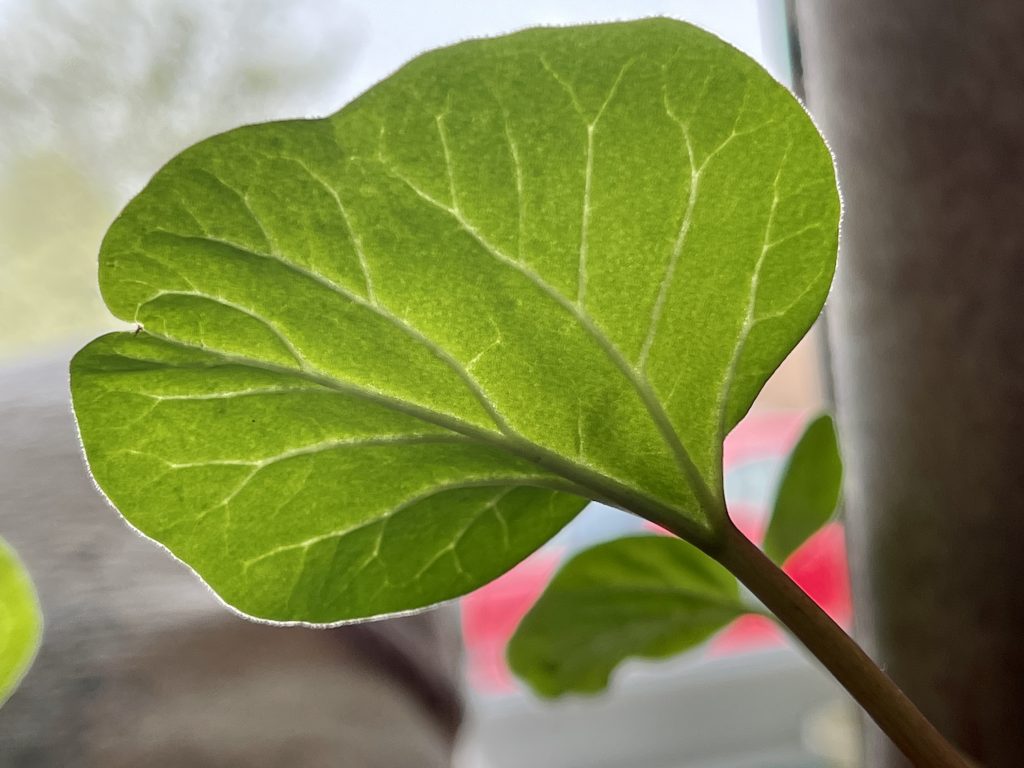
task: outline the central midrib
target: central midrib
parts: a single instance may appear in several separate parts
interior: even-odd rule
[[[569,486],[565,490],[641,516],[657,524],[685,531],[693,543],[709,540],[712,530],[691,518],[684,511],[628,485],[568,459],[515,433],[510,434],[492,431],[443,413],[313,371],[298,369],[210,349],[147,330],[142,333],[169,345],[210,355],[227,364],[259,369],[312,382],[330,390],[356,397],[465,436],[477,442],[530,462],[565,479]],[[171,363],[146,361],[159,365],[178,367]]]

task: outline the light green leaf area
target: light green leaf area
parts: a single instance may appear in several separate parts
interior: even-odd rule
[[[507,648],[511,669],[541,695],[551,697],[571,693],[594,693],[606,687],[612,669],[629,657],[664,658],[696,646],[741,615],[752,610],[741,601],[737,581],[727,570],[692,546],[679,540],[657,535],[622,538],[591,548],[573,558],[563,567],[521,623]]]
[[[705,537],[723,518],[720,441],[819,312],[834,269],[839,207],[831,157],[801,105],[754,62],[718,39],[685,23],[656,19],[588,27],[528,30],[500,38],[467,42],[423,55],[329,118],[247,126],[202,142],[170,161],[110,227],[100,254],[100,287],[112,313],[145,331],[104,337],[80,351],[72,366],[72,391],[84,445],[95,479],[129,521],[193,567],[231,606],[268,619],[329,622],[412,609],[468,591],[510,567],[561,527],[592,497]]]
[[[26,570],[12,549],[0,538],[0,705],[4,702],[14,691],[31,665],[39,646],[42,632],[42,615],[34,588]]]
[[[807,426],[789,458],[775,502],[772,516],[765,537],[763,548],[768,557],[780,565],[808,539],[832,518],[838,505],[841,490],[842,468],[833,421],[829,415],[820,415]]]

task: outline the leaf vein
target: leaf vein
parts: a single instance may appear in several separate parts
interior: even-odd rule
[[[578,305],[548,283],[529,266],[510,257],[492,243],[459,211],[434,198],[393,167],[385,164],[384,169],[409,187],[418,197],[447,214],[488,253],[499,262],[519,272],[572,316],[623,374],[637,393],[662,436],[672,451],[677,463],[686,476],[706,513],[716,513],[722,510],[722,502],[711,492],[671,423],[669,417],[649,386],[608,337]]]
[[[423,501],[444,492],[461,489],[499,485],[503,487],[510,483],[517,486],[545,482],[548,478],[541,477],[530,479],[519,477],[500,478],[472,481],[463,481],[439,484],[421,493],[414,495],[383,513],[367,521],[311,537],[301,541],[275,547],[255,557],[242,561],[243,572],[248,571],[253,565],[281,554],[299,549],[307,549],[320,543],[349,535],[355,532],[377,524],[381,524],[403,511]]]
[[[335,202],[341,217],[349,234],[352,245],[358,260],[364,281],[367,299],[370,304],[377,305],[369,266],[361,239],[358,232],[353,225],[346,206],[344,205],[336,188],[331,185],[305,162],[298,158],[286,155],[280,155],[280,157],[297,165],[329,193]]]
[[[762,247],[754,266],[746,301],[746,309],[736,344],[730,359],[720,390],[722,394],[718,405],[719,415],[719,437],[723,440],[726,432],[730,397],[741,358],[751,331],[755,324],[755,308],[760,280],[767,255],[771,249],[769,241],[780,197],[779,185],[792,143],[790,143],[784,152],[772,184],[773,195],[762,240]]]
[[[206,236],[185,235],[165,230],[158,230],[165,234],[187,240],[198,240],[223,245],[245,255],[276,262],[297,274],[313,280],[330,291],[370,311],[393,325],[423,346],[452,370],[464,383],[502,432],[509,431],[508,423],[475,379],[453,355],[406,321],[393,313],[379,303],[375,304],[346,289],[314,271],[305,268],[273,252],[263,253],[228,240]]]
[[[296,347],[289,337],[270,321],[254,310],[226,298],[205,293],[201,291],[161,290],[139,304],[139,310],[163,296],[187,296],[204,300],[227,307],[243,314],[261,323],[280,341],[302,370],[307,371],[311,370],[311,366],[307,359]]]
[[[176,462],[165,458],[157,454],[136,449],[124,449],[121,453],[146,456],[159,460],[173,470],[214,466],[249,466],[260,470],[277,463],[296,457],[314,455],[342,448],[375,447],[394,445],[425,444],[464,444],[470,442],[469,438],[456,434],[427,434],[400,434],[328,440],[313,444],[299,447],[268,456],[255,459],[225,459],[191,462]]]

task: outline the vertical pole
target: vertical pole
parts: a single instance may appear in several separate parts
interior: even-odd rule
[[[797,0],[797,11],[808,101],[836,155],[845,206],[839,273],[830,305],[830,331],[840,436],[846,460],[845,505],[859,637],[869,652],[941,730],[986,768],[1020,765],[1024,749],[1024,409],[1024,4],[1011,0],[970,3],[928,0]],[[888,740],[869,728],[867,765],[887,767],[905,765]]]

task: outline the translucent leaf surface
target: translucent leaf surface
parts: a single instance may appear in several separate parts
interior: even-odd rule
[[[777,564],[781,564],[812,535],[816,532],[834,515],[840,497],[842,469],[833,421],[829,415],[821,415],[808,425],[794,449],[785,469],[763,545],[765,553]]]
[[[42,617],[35,591],[28,574],[11,548],[0,538],[0,705],[4,702],[13,692],[30,666],[39,646],[42,630]]]
[[[538,29],[428,52],[329,118],[256,125],[228,132],[188,149],[165,166],[111,227],[102,247],[99,282],[110,310],[145,330],[100,338],[81,351],[72,365],[72,390],[85,449],[96,480],[129,521],[193,567],[231,606],[268,619],[331,622],[417,608],[473,589],[510,567],[571,519],[589,497],[599,499],[705,537],[722,520],[721,440],[819,312],[834,269],[839,206],[830,155],[802,107],[753,61],[713,36],[684,23],[658,19],[576,28]]]
[[[736,579],[727,570],[687,543],[666,537],[645,536],[619,539],[588,549],[566,564],[521,623],[508,647],[509,666],[541,695],[554,696],[572,692],[593,693],[606,687],[611,670],[628,657],[664,658],[697,645],[750,609],[741,602]]]

